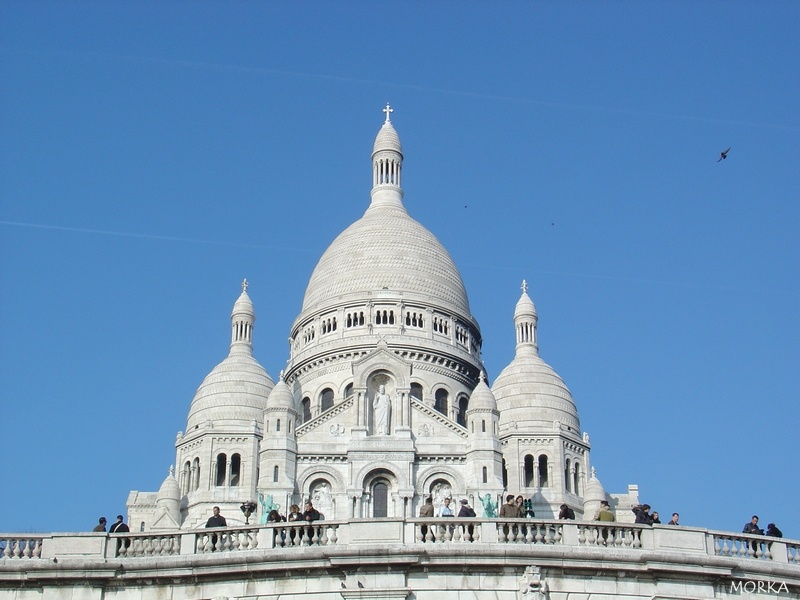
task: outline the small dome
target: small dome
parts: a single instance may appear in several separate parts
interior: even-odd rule
[[[171,467],[168,475],[163,482],[157,494],[157,503],[161,503],[163,501],[175,501],[179,502],[181,498],[180,486],[175,477],[173,468]]]
[[[497,411],[497,405],[495,397],[491,390],[486,383],[483,372],[481,372],[479,382],[473,391],[470,397],[468,407],[467,414],[474,410],[493,411]]]
[[[387,114],[387,119],[382,126],[376,137],[373,148],[373,157],[377,152],[387,151],[396,152],[402,155],[402,150],[399,136],[389,120]]]
[[[294,408],[294,398],[290,388],[285,382],[281,376],[277,384],[276,383],[270,394],[267,403],[269,408],[273,408],[290,409]]]
[[[245,289],[244,288],[241,294],[234,304],[232,312],[232,317],[237,315],[248,316],[254,319],[255,317],[255,313],[253,304]],[[246,279],[242,287],[246,287]]]
[[[596,502],[599,506],[599,502],[607,499],[606,491],[597,477],[594,469],[592,469],[590,478],[586,485],[584,495],[584,503],[591,502]]]
[[[186,436],[209,423],[214,427],[237,426],[250,430],[252,421],[261,422],[270,391],[274,388],[274,383],[265,370],[251,355],[232,353],[209,373],[198,389],[192,402],[187,421]]]
[[[519,353],[497,378],[492,388],[500,414],[500,425],[515,423],[518,428],[552,431],[553,423],[557,421],[571,429],[578,436],[580,428],[577,410],[569,389],[557,373],[534,352],[527,351]]]
[[[536,317],[537,315],[535,305],[527,293],[527,291],[523,291],[522,295],[516,305],[514,314],[515,318],[522,317]],[[527,285],[523,281],[523,289],[527,289]]]

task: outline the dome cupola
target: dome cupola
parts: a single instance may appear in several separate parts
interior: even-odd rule
[[[534,305],[527,293],[527,284],[523,281],[521,297],[516,306],[514,318],[516,333],[516,351],[514,359],[500,374],[492,387],[501,415],[500,419],[501,437],[510,426],[517,431],[552,431],[555,422],[559,422],[576,435],[581,433],[577,409],[569,390],[561,378],[539,355],[536,329],[538,318]]]
[[[247,293],[248,282],[244,280],[241,294],[235,303],[231,316],[232,336],[229,355],[208,374],[198,389],[192,402],[188,415],[186,435],[190,436],[194,431],[206,426],[218,427],[235,426],[251,430],[253,421],[260,422],[270,392],[275,385],[265,370],[252,356],[252,339],[255,316],[252,303]]]

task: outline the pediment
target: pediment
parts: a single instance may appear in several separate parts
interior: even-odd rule
[[[398,388],[406,388],[410,387],[411,364],[389,349],[385,341],[381,339],[374,350],[353,364],[354,386],[359,387],[367,387],[367,381],[371,374],[380,371],[391,373],[395,379]]]
[[[419,441],[423,441],[427,437],[431,437],[439,440],[446,439],[452,439],[462,442],[468,438],[468,430],[464,427],[454,422],[433,408],[421,402],[414,398],[411,399],[412,418],[412,432]]]

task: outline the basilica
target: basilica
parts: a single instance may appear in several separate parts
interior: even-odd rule
[[[565,503],[579,516],[597,509],[601,500],[627,504],[623,520],[636,500],[635,485],[624,494],[607,495],[591,468],[589,437],[581,431],[577,407],[563,379],[539,356],[536,309],[524,283],[513,316],[517,354],[490,386],[481,361],[481,333],[458,268],[438,239],[408,213],[403,203],[403,155],[400,139],[390,119],[389,105],[373,146],[371,201],[365,213],[330,244],[311,274],[300,311],[289,333],[290,353],[285,371],[272,378],[253,356],[256,312],[245,282],[231,313],[231,342],[228,356],[206,376],[190,405],[185,430],[177,434],[175,464],[158,492],[131,492],[127,504],[131,526],[141,531],[201,527],[217,505],[236,522],[242,500],[258,500],[261,523],[269,509],[287,510],[310,499],[326,519],[413,517],[427,496],[440,506],[445,497],[466,498],[490,517],[507,492],[523,495],[529,510],[539,518],[554,518]]]
[[[639,488],[632,484],[622,493],[606,493],[591,464],[589,436],[582,431],[576,404],[562,378],[539,356],[538,315],[524,280],[513,314],[508,314],[508,341],[515,344],[515,356],[492,382],[483,368],[481,331],[456,264],[435,236],[410,216],[403,205],[402,148],[388,106],[373,146],[371,200],[364,214],[329,244],[309,279],[302,305],[289,333],[289,354],[285,369],[273,377],[254,359],[256,309],[245,282],[232,307],[229,354],[204,378],[189,406],[186,424],[175,440],[176,458],[158,492],[130,491],[127,503],[130,531],[0,534],[0,597],[16,600],[365,600],[386,599],[409,600],[673,600],[796,597],[800,594],[800,541],[671,525],[633,523]],[[304,521],[268,522],[269,513],[283,514],[310,501],[315,509]],[[522,497],[524,512],[497,513],[507,494]],[[593,520],[603,500],[608,503],[616,521]],[[440,508],[465,503],[475,508],[473,514],[449,514]],[[217,506],[228,523],[215,516]]]

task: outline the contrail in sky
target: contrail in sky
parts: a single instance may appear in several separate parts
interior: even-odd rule
[[[89,52],[72,53],[73,56],[85,58],[137,61],[177,66],[235,71],[260,75],[271,75],[332,81],[364,85],[377,86],[416,91],[507,102],[512,102],[563,109],[587,111],[611,114],[636,115],[656,118],[732,125],[793,131],[800,131],[799,127],[783,124],[726,119],[703,116],[677,114],[635,109],[552,101],[454,89],[448,89],[417,85],[409,83],[398,83],[336,75],[291,71],[265,67],[142,56]],[[27,50],[32,54],[42,54],[35,50]]]
[[[0,221],[0,225],[4,225],[30,228],[94,234],[103,235],[176,242],[237,247],[259,249],[269,249],[274,247],[262,245],[233,242],[197,239],[172,236],[164,236],[151,234],[84,228],[32,223],[27,223],[8,221]]]

